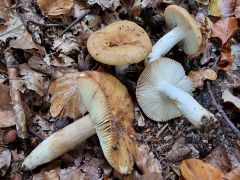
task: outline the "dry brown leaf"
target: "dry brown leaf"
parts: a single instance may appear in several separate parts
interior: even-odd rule
[[[227,89],[225,89],[222,95],[222,100],[223,98],[224,102],[229,102],[233,104],[240,110],[240,98],[237,97],[232,95],[232,93]]]
[[[46,79],[43,74],[37,72],[33,70],[26,64],[22,64],[20,65],[19,66],[19,73],[23,82],[23,84],[21,84],[21,80],[19,80],[20,85],[24,85],[25,85],[27,89],[33,90],[41,96],[43,96],[46,91],[45,90],[47,83]],[[25,90],[23,86],[17,88],[21,90],[21,91]],[[20,88],[22,88],[23,87],[23,89]]]
[[[74,52],[79,52],[80,48],[79,46],[80,46],[78,41],[70,34],[67,34],[65,35],[61,38],[55,38],[54,41],[53,46],[53,50],[55,50],[59,52],[61,52],[66,55],[68,55]]]
[[[22,22],[17,14],[18,13],[12,12],[11,11],[11,16],[9,17],[11,17],[8,22],[5,23],[5,25],[0,26],[0,40],[4,41],[4,42],[9,38],[19,37],[24,31],[24,26]]]
[[[225,17],[233,15],[234,11],[236,7],[236,1],[238,0],[211,0],[209,6],[209,14],[213,16],[217,16],[219,17],[223,16]]]
[[[224,174],[217,168],[200,160],[196,159],[189,159],[185,160],[181,163],[180,168],[182,175],[183,176],[185,180],[194,180],[198,179],[205,180],[219,180],[224,179]]]
[[[8,16],[10,16],[9,12],[10,14],[10,8],[8,4],[3,0],[0,0],[0,25],[2,25],[6,23],[9,19],[10,17]]]
[[[52,75],[54,73],[54,69],[44,61],[43,60],[40,56],[41,55],[36,54],[31,57],[30,58],[28,61],[29,66],[33,69],[40,72],[45,74]]]
[[[221,42],[221,47],[230,39],[236,30],[237,28],[237,21],[235,17],[229,17],[225,18],[222,18],[215,23],[212,28],[211,37],[214,38],[219,38]]]
[[[76,119],[82,116],[87,111],[80,94],[78,90],[77,91],[76,79],[79,78],[79,73],[70,73],[67,75],[65,75],[59,78],[55,81],[51,83],[49,88],[49,92],[52,96],[51,100],[51,104],[50,111],[52,116],[55,117],[59,115],[60,113],[60,116],[67,116]]]
[[[11,40],[9,44],[11,48],[12,47],[18,49],[27,50],[32,49],[36,49],[43,53],[44,53],[45,49],[34,42],[30,33],[26,30],[25,30],[21,36],[20,36],[16,39]]]
[[[231,163],[228,157],[228,155],[226,151],[224,146],[220,145],[214,149],[204,160],[205,163],[208,163],[222,170],[223,173],[228,172],[231,168]]]
[[[231,39],[229,39],[224,45],[220,52],[220,60],[218,64],[217,65],[218,69],[227,70],[229,70],[231,66],[234,59],[234,56],[232,55],[231,48]]]
[[[1,111],[0,109],[0,128],[4,128],[12,126],[16,124],[15,121],[15,115],[13,110],[5,110]]]
[[[208,69],[202,70],[202,69],[198,71],[190,71],[188,75],[188,77],[192,80],[193,84],[193,85],[195,88],[199,88],[203,86],[203,83],[205,79],[212,80],[216,80],[217,76],[216,72],[210,69]]]
[[[153,153],[152,153],[147,145],[141,144],[137,149],[137,157],[135,158],[135,162],[140,169],[144,174],[147,173],[156,172],[161,174],[162,173],[161,166],[157,159],[155,158]]]
[[[135,0],[131,9],[131,11],[134,17],[135,16],[140,16],[142,10],[152,3],[152,1],[150,0]]]
[[[63,14],[64,15],[65,15],[70,12],[73,5],[73,0],[37,0],[37,3],[42,12],[42,14],[48,16],[50,18],[61,18]]]
[[[98,4],[103,10],[107,9],[111,9],[115,10],[119,5],[120,7],[120,1],[118,0],[88,0],[88,4],[92,5],[94,4]]]
[[[236,168],[232,170],[225,175],[225,180],[239,180],[240,178],[240,167],[236,167]]]
[[[1,91],[0,96],[0,110],[12,110],[12,107],[10,95],[10,91],[9,87],[2,84],[0,84],[0,93]]]
[[[163,178],[161,174],[156,172],[150,172],[152,173],[147,173],[137,178],[137,180],[163,180]]]

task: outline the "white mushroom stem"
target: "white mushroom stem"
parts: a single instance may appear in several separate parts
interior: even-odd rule
[[[117,66],[115,67],[115,71],[117,75],[124,75],[126,70],[127,68],[128,70],[129,65],[124,65],[126,66]]]
[[[54,133],[38,145],[25,159],[22,165],[24,169],[29,170],[36,168],[38,166],[51,161],[62,155],[70,150],[71,150],[77,145],[96,133],[95,128],[91,119],[89,115],[88,115],[74,122],[60,130]]]
[[[185,38],[186,34],[181,28],[177,26],[178,27],[176,27],[166,34],[156,42],[152,49],[152,51],[149,55],[146,63],[150,63],[156,60],[165,55],[179,42]]]
[[[214,118],[213,114],[208,111],[204,108],[189,94],[180,89],[175,86],[170,84],[171,83],[164,82],[160,82],[158,85],[158,91],[168,97],[170,101],[176,105],[179,110],[194,126],[198,128],[201,127],[203,118],[207,118],[208,119]]]

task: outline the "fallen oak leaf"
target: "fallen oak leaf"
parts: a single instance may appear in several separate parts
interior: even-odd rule
[[[70,12],[73,5],[73,0],[37,0],[37,3],[42,12],[42,14],[50,18],[61,18],[63,14],[64,15],[65,15]]]
[[[237,107],[240,111],[240,98],[237,97],[233,95],[232,94],[229,90],[230,89],[225,89],[222,95],[222,100],[223,98],[224,102],[229,102],[235,105],[235,107]]]
[[[199,88],[203,86],[203,81],[207,79],[210,80],[215,80],[217,79],[217,75],[216,72],[210,69],[206,69],[204,70],[202,69],[198,71],[190,71],[188,75],[188,77],[192,80],[193,84],[193,85],[195,88]]]
[[[232,37],[234,33],[237,29],[238,25],[237,24],[237,19],[234,17],[229,17],[225,18],[222,18],[219,20],[214,24],[213,25],[211,35],[212,38],[216,38],[220,39],[220,45],[221,47]]]
[[[182,161],[182,162],[180,166],[181,173],[184,179],[187,180],[205,179],[212,180],[217,180],[224,179],[224,174],[217,168],[207,163],[205,163],[201,160],[195,159],[189,159]]]

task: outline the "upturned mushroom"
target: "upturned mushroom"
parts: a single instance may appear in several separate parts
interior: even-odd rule
[[[164,13],[165,21],[167,26],[170,31],[166,34],[160,39],[156,42],[152,49],[152,51],[149,55],[146,61],[146,63],[150,63],[156,60],[165,55],[177,44],[178,44],[183,51],[188,55],[191,56],[195,54],[199,51],[202,44],[202,35],[200,30],[196,22],[192,16],[183,8],[180,7],[176,5],[170,5],[165,9]]]
[[[183,68],[180,63],[168,58],[162,58],[159,60],[153,62],[146,67],[140,76],[137,83],[136,96],[139,104],[145,114],[150,118],[156,121],[165,121],[184,115],[195,127],[200,128],[202,127],[204,121],[215,122],[214,115],[204,108],[190,95],[193,89],[192,81],[186,76]]]
[[[90,115],[88,115],[78,120],[53,134],[36,147],[26,158],[23,163],[23,168],[30,170],[40,165],[51,161],[66,152],[72,149],[78,144],[92,135],[96,132],[98,136],[103,152],[110,165],[122,174],[129,174],[133,170],[134,160],[133,160],[136,153],[135,133],[132,125],[132,121],[134,117],[133,104],[125,86],[120,83],[117,79],[109,74],[91,71],[78,73],[79,78],[76,79],[77,89],[81,95]],[[71,78],[71,74],[67,74],[68,77]],[[61,78],[66,78],[62,77],[57,80],[61,82]]]
[[[133,22],[125,20],[121,21],[118,21],[111,24],[102,29],[95,32],[91,34],[87,41],[87,47],[90,54],[95,60],[105,64],[117,66],[116,69],[117,73],[121,74],[123,70],[130,64],[137,63],[147,58],[152,48],[151,40],[145,30]]]

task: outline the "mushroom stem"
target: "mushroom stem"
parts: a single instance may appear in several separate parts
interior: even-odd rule
[[[130,66],[128,65],[124,65],[126,66],[117,66],[115,67],[115,71],[117,75],[124,75],[126,72],[125,73],[126,69]]]
[[[171,101],[176,105],[179,110],[194,126],[198,128],[202,126],[202,121],[204,118],[209,119],[214,118],[213,114],[208,111],[204,108],[189,94],[180,89],[175,86],[170,84],[171,83],[164,82],[160,82],[158,85],[158,91],[163,94],[167,96],[169,99]]]
[[[54,133],[38,145],[25,159],[22,165],[24,169],[29,170],[36,168],[38,166],[51,161],[72,149],[77,145],[96,133],[95,128],[91,119],[89,115],[88,115],[74,122],[60,130]]]
[[[152,51],[149,55],[146,63],[148,64],[158,59],[162,56],[166,55],[172,48],[173,47],[179,42],[184,39],[186,34],[185,33],[181,28],[177,26],[178,27],[176,27],[166,34],[156,42],[152,49]]]

